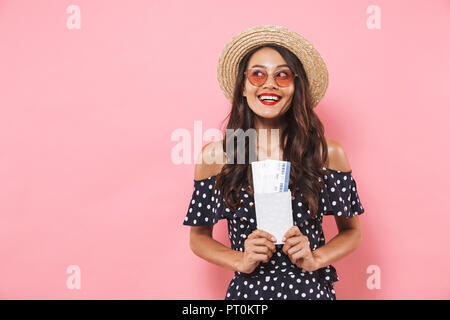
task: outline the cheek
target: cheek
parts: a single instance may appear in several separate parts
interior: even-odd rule
[[[288,94],[290,97],[291,99],[294,94],[295,88],[293,85],[290,89],[289,87]]]
[[[288,101],[291,102],[293,98],[294,92],[294,88],[293,88],[286,93],[286,97],[288,97]]]
[[[246,84],[244,87],[244,93],[246,94],[247,98],[249,98],[251,99],[256,97],[256,88],[255,88],[251,86],[247,83]]]

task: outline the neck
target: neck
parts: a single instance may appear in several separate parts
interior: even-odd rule
[[[255,127],[257,138],[257,150],[258,160],[263,160],[269,158],[269,159],[282,160],[282,151],[280,147],[280,142],[281,136],[283,132],[286,127],[286,123],[283,117],[268,119],[256,116],[255,119]],[[262,131],[260,132],[261,129],[265,129],[266,132]]]

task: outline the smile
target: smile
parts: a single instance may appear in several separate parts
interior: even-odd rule
[[[274,105],[276,104],[282,99],[281,96],[276,95],[272,94],[268,95],[269,94],[262,94],[258,96],[259,101],[265,105]]]

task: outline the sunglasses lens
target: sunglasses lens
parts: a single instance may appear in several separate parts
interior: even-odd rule
[[[282,70],[278,72],[274,75],[275,79],[275,80],[278,85],[283,87],[288,86],[292,83],[293,77],[293,76],[292,72],[288,69],[286,70]]]
[[[256,86],[260,86],[264,84],[267,78],[267,74],[264,70],[260,69],[250,69],[246,72],[248,72],[248,78],[251,83]]]
[[[265,70],[261,69],[253,68],[255,69],[247,69],[247,77],[250,82],[251,83],[256,86],[261,86],[267,81],[268,75]],[[293,73],[288,69],[277,71],[274,75],[275,81],[278,86],[284,87],[288,86],[292,83],[293,79]]]

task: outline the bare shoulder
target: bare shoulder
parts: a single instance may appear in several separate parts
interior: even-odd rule
[[[328,164],[327,168],[335,170],[344,171],[350,171],[351,169],[350,163],[348,158],[341,144],[335,140],[328,138],[326,138],[328,154]]]
[[[223,166],[226,162],[226,158],[223,149],[222,141],[214,141],[205,145],[197,157],[195,168],[194,179],[197,180],[201,180],[217,174],[221,171]]]

